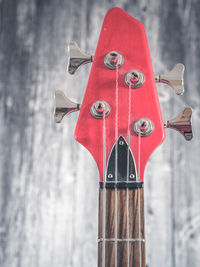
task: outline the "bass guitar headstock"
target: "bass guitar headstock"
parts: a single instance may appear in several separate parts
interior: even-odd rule
[[[158,75],[154,76],[145,30],[143,25],[120,8],[113,8],[106,15],[102,27],[97,47],[94,56],[89,55],[83,52],[74,41],[69,44],[69,52],[70,56],[68,70],[70,74],[74,74],[81,65],[92,62],[92,66],[84,98],[81,105],[71,102],[61,91],[57,91],[55,96],[56,98],[55,121],[60,123],[64,116],[74,111],[80,110],[75,133],[75,139],[90,151],[96,162],[99,170],[100,178],[100,182],[105,181],[112,186],[115,182],[123,184],[130,184],[143,181],[145,166],[150,156],[156,147],[163,142],[165,135],[165,128],[170,128],[178,131],[188,140],[192,139],[191,119],[192,111],[190,107],[185,108],[182,114],[173,120],[164,123],[162,117],[156,86],[156,82],[162,82],[172,87],[178,96],[184,93],[183,81],[184,65],[179,63],[167,74]]]

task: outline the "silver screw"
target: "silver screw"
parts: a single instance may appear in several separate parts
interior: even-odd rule
[[[131,174],[129,175],[130,179],[136,178],[135,177],[135,175],[133,174]]]
[[[109,179],[113,178],[113,176],[110,172],[110,174],[108,174],[108,178],[111,178]]]
[[[120,146],[121,145],[124,145],[124,141],[119,141]]]

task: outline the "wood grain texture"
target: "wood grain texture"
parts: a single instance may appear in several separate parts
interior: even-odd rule
[[[101,189],[99,191],[99,224],[98,259],[98,266],[103,267],[103,257],[105,257],[105,267],[115,267],[115,255],[117,252],[117,266],[120,267],[127,266],[128,262],[128,254],[130,266],[139,267],[146,267],[145,252],[144,215],[144,192],[143,188],[137,189],[117,189],[117,194],[115,194],[115,189]],[[105,223],[105,238],[104,235],[103,226]],[[115,247],[115,239],[117,242],[117,247]],[[103,253],[104,244],[105,246],[105,252]],[[117,205],[117,210],[116,212],[115,205]],[[130,241],[127,243],[127,238]],[[105,206],[105,212],[104,209],[104,204]]]
[[[137,1],[65,0],[0,0],[0,7],[0,135],[0,267],[64,267],[97,266],[98,204],[98,175],[95,163],[89,153],[75,142],[73,135],[78,114],[72,114],[70,118],[66,118],[61,125],[53,125],[51,103],[55,89],[63,90],[71,99],[81,103],[89,74],[90,66],[83,66],[74,77],[66,74],[67,62],[67,42],[76,41],[87,53],[94,53],[104,15],[111,6],[119,6],[141,21],[146,28],[155,73],[163,73],[169,70],[178,62],[182,62],[186,65],[185,80],[185,94],[181,97],[175,96],[172,90],[165,85],[158,85],[158,92],[164,119],[170,119],[178,114],[184,106],[189,105],[193,108],[193,123],[194,139],[190,142],[185,142],[178,132],[166,130],[166,141],[152,154],[145,173],[145,188],[146,250],[148,267],[199,267],[200,257],[200,181],[199,177],[200,167],[200,134],[200,84],[199,80],[200,66],[200,5],[199,0]]]

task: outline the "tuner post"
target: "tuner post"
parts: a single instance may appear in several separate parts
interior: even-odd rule
[[[104,59],[104,63],[106,67],[113,70],[114,69],[121,67],[124,61],[124,60],[123,56],[118,52],[116,51],[112,51],[108,53],[107,53]]]
[[[110,112],[110,105],[105,101],[99,100],[95,102],[94,102],[91,107],[90,111],[92,116],[96,118],[101,119],[108,116]]]
[[[141,71],[134,69],[130,71],[126,74],[125,79],[126,84],[132,88],[132,89],[140,87],[145,82],[145,78],[144,74]]]
[[[154,125],[152,121],[150,119],[146,118],[141,118],[135,122],[134,125],[134,130],[137,135],[141,135],[143,137],[148,136],[152,133],[154,129]]]

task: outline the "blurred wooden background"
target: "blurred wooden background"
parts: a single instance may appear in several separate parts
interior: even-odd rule
[[[103,0],[0,0],[0,177],[0,267],[95,267],[97,258],[97,220],[98,174],[96,166],[88,151],[75,142],[73,135],[78,114],[73,114],[60,125],[55,125],[52,119],[53,103],[53,94],[56,89],[64,90],[71,99],[81,103],[89,74],[90,66],[83,66],[73,78],[67,74],[67,42],[76,41],[84,51],[94,53],[103,18],[108,9],[114,6],[121,7],[144,24],[146,29],[155,73],[165,72],[179,62],[186,64],[185,81],[185,95],[179,97],[165,85],[157,85],[164,120],[174,117],[187,105],[193,107],[193,123],[194,139],[190,142],[185,142],[182,136],[174,131],[166,130],[166,140],[153,154],[146,169],[145,186],[147,261],[149,267],[200,267],[200,149],[200,84],[199,80],[200,68],[200,0],[171,0],[167,1],[123,0],[119,1]]]

